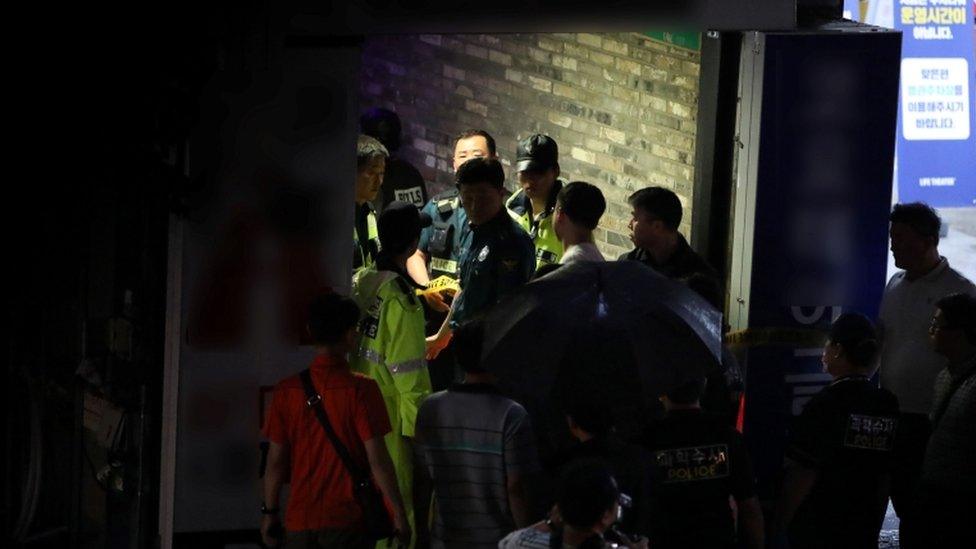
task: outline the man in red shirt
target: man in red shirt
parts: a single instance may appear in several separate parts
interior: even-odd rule
[[[306,400],[306,396],[299,375],[294,375],[278,383],[274,390],[264,434],[271,441],[264,481],[261,531],[264,542],[271,547],[281,544],[279,498],[280,489],[290,476],[291,487],[284,523],[287,534],[286,547],[325,547],[358,548],[372,545],[364,539],[362,511],[354,498],[352,478]],[[314,387],[320,396],[330,423],[354,460],[368,467],[393,512],[393,524],[399,539],[406,544],[411,535],[392,463],[383,439],[391,429],[385,405],[375,380],[350,372],[346,356],[357,342],[358,306],[349,298],[328,294],[315,300],[310,307],[308,329],[315,346],[316,354],[309,368]]]

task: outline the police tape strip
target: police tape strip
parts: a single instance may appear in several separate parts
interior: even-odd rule
[[[460,289],[459,282],[447,276],[441,276],[429,282],[425,289],[418,289],[416,293],[419,295],[444,292],[450,294],[456,294]]]
[[[732,347],[785,346],[800,348],[819,347],[824,344],[826,337],[826,332],[822,330],[810,329],[782,328],[751,328],[730,333],[725,336],[725,343]]]

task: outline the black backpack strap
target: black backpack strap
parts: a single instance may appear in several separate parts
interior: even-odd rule
[[[362,470],[356,464],[345,445],[340,441],[329,420],[320,395],[315,390],[309,369],[304,369],[299,376],[307,399],[306,406],[314,412],[318,421],[323,428],[327,436],[346,468],[352,476],[354,483],[357,483],[366,476]]]

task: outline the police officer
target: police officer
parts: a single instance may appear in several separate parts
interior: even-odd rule
[[[432,218],[432,225],[421,232],[417,254],[408,261],[408,270],[413,278],[419,283],[424,284],[441,276],[457,279],[460,256],[460,242],[464,232],[469,230],[466,213],[460,199],[457,186],[434,196],[421,210]],[[487,131],[476,129],[462,131],[455,139],[453,166],[455,174],[463,163],[472,158],[497,158],[495,140]],[[447,306],[442,302],[429,304],[436,310],[446,312]]]
[[[353,369],[368,376],[377,382],[386,405],[392,430],[384,439],[393,462],[409,523],[414,527],[411,492],[412,488],[412,452],[410,441],[414,434],[417,411],[421,402],[432,391],[425,358],[424,310],[415,292],[417,286],[406,273],[405,262],[415,251],[421,228],[429,225],[430,219],[408,203],[393,201],[379,217],[378,230],[382,248],[374,265],[356,273],[353,280],[353,297],[364,311],[360,324],[360,342],[351,363]]]
[[[879,344],[872,322],[862,315],[848,313],[840,316],[832,325],[822,356],[824,367],[834,380],[807,403],[795,426],[787,452],[787,463],[776,528],[780,535],[787,531],[791,547],[877,547],[879,531],[887,505],[889,476],[899,411],[896,396],[869,381]]]
[[[357,173],[355,185],[355,207],[353,273],[373,265],[382,245],[378,237],[377,220],[371,202],[376,198],[384,177],[386,159],[389,155],[388,151],[377,139],[361,134],[357,141]]]
[[[646,434],[645,443],[652,454],[651,471],[651,537],[655,548],[685,548],[690,547],[729,548],[736,547],[736,531],[746,543],[738,545],[752,549],[762,549],[764,541],[762,512],[756,496],[752,468],[740,435],[721,418],[705,415],[700,406],[700,398],[706,381],[702,378],[679,386],[660,397],[667,414],[663,419],[651,424]],[[738,529],[729,505],[730,496],[735,500],[738,510]]]
[[[558,179],[560,172],[558,161],[558,147],[554,139],[546,135],[536,134],[520,141],[517,147],[516,167],[520,189],[508,199],[506,206],[512,216],[532,238],[536,250],[537,268],[546,265],[559,263],[563,253],[563,247],[553,227],[553,214],[556,204],[556,198],[563,185],[562,181]]]
[[[470,231],[466,213],[460,199],[459,192],[456,186],[435,196],[422,210],[433,219],[432,225],[422,230],[417,253],[407,262],[408,273],[419,283],[426,284],[431,280],[444,276],[457,281],[461,249],[460,243],[464,234]],[[435,351],[430,357],[429,367],[434,390],[444,390],[458,378],[454,358],[449,347],[444,348],[446,335],[438,338],[438,330],[443,324],[448,306],[441,294],[428,292],[423,295],[428,305],[427,316],[428,320],[427,331]],[[462,131],[455,139],[453,165],[455,173],[465,161],[474,158],[497,158],[494,138],[487,131],[476,129]]]
[[[528,281],[535,269],[534,248],[530,237],[508,214],[503,204],[505,175],[500,163],[497,159],[475,158],[464,163],[457,172],[457,180],[461,201],[466,211],[469,230],[462,233],[459,269],[461,293],[454,305],[452,325],[456,325],[491,307],[504,296]]]

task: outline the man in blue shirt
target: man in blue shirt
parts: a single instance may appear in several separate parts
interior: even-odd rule
[[[429,281],[445,275],[453,279],[457,279],[460,256],[460,241],[464,233],[468,231],[467,216],[459,196],[459,192],[456,187],[435,195],[421,210],[432,218],[433,224],[422,231],[417,252],[408,262],[408,272],[418,283],[425,284]],[[456,173],[462,164],[471,158],[497,158],[495,140],[485,130],[471,129],[461,132],[455,139],[453,166]],[[447,312],[448,306],[442,301],[427,300],[434,311]],[[437,293],[430,296],[438,299]]]
[[[464,163],[457,172],[457,181],[461,202],[467,214],[468,231],[464,231],[459,242],[460,250],[459,272],[461,293],[453,307],[452,327],[457,325],[488,309],[506,295],[531,279],[535,266],[535,248],[530,236],[508,214],[504,206],[504,171],[497,159],[475,158]],[[450,333],[438,333],[428,345],[428,355],[436,356],[450,339]]]

